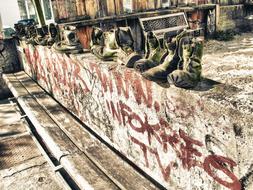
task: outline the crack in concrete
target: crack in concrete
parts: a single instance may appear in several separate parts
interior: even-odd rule
[[[17,174],[30,169],[32,168],[39,167],[40,167],[44,165],[48,163],[46,161],[41,164],[37,164],[23,169],[15,172],[9,175],[3,176],[3,178],[6,178],[11,177]]]

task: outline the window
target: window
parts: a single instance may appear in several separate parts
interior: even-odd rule
[[[18,3],[20,14],[21,19],[32,19],[37,20],[37,18],[35,8],[33,3],[32,0],[18,0]]]

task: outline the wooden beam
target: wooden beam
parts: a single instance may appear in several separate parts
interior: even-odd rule
[[[215,9],[215,4],[209,4],[207,5],[196,6],[190,7],[180,7],[176,8],[174,7],[170,9],[162,9],[158,10],[141,12],[123,15],[118,15],[102,17],[102,18],[93,19],[78,21],[69,22],[59,23],[61,25],[74,25],[78,27],[89,26],[96,25],[96,24],[113,22],[120,21],[128,19],[133,19],[147,17],[156,16],[161,15],[174,13],[181,12],[191,12],[197,10]],[[90,1],[94,1],[92,0],[87,0]]]
[[[35,8],[36,12],[39,22],[40,25],[43,26],[45,25],[45,20],[41,4],[42,3],[38,0],[33,0],[33,1]]]

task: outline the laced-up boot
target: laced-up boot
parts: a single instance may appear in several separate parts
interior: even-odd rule
[[[179,44],[180,40],[185,36],[186,32],[184,31],[182,31],[182,32],[172,39],[171,43],[168,44],[168,54],[165,59],[163,63],[155,67],[150,69],[143,73],[141,75],[147,79],[154,81],[160,80],[161,81],[167,81],[167,78],[168,74],[177,69],[177,66],[180,59],[178,52]]]
[[[173,71],[172,73],[168,75],[168,81],[178,87],[183,88],[194,88],[198,83],[201,79],[201,72],[202,70],[201,61],[203,54],[203,43],[204,42],[200,41],[193,40],[193,43],[188,45],[184,44],[182,47],[183,51],[183,63],[182,67],[177,70]]]
[[[166,48],[162,48],[159,41],[153,32],[148,32],[146,39],[147,53],[146,59],[142,59],[136,62],[136,63],[134,66],[135,69],[140,72],[145,72],[145,71],[158,65],[163,62],[168,53],[167,49]]]

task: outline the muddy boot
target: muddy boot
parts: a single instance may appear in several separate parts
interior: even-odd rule
[[[63,32],[63,36],[64,40],[60,42],[54,44],[53,47],[56,51],[63,53],[72,54],[80,53],[83,52],[83,49],[81,44],[76,34],[75,27],[73,27],[69,26],[71,27],[66,27],[64,31]]]
[[[139,54],[135,52],[129,52],[127,53],[121,50],[118,54],[118,57],[117,62],[120,64],[124,65],[129,68],[133,68],[136,62],[142,58],[143,57]]]
[[[36,31],[36,37],[34,37],[34,41],[39,45],[45,46],[46,44],[47,46],[47,42],[48,38],[47,33],[43,30],[42,26],[41,28],[37,28]]]
[[[142,74],[142,76],[149,80],[156,81],[158,80],[163,81],[167,81],[167,78],[168,74],[177,69],[178,63],[180,59],[178,52],[179,44],[179,43],[182,37],[183,38],[186,33],[187,32],[183,31],[174,38],[172,40],[168,45],[168,54],[165,59],[163,63],[155,67],[150,69]]]
[[[36,45],[38,44],[36,42],[35,39],[37,35],[36,30],[37,28],[35,24],[33,25],[25,26],[25,34],[26,32],[25,40],[27,44]]]
[[[134,49],[134,41],[132,33],[130,28],[128,27],[119,27],[116,31],[116,41],[119,48],[118,57],[117,62],[124,65],[129,68],[133,68],[135,63],[142,58],[142,56],[135,52]]]
[[[113,30],[107,32],[103,32],[100,28],[94,27],[92,31],[91,40],[90,44],[91,52],[98,58],[104,61],[114,61],[117,59],[118,47],[116,42],[115,31]]]
[[[194,41],[192,45],[187,46],[183,46],[183,66],[182,70],[177,70],[168,75],[168,81],[178,87],[185,88],[194,88],[198,83],[201,79],[201,72],[202,70],[201,61],[203,54],[203,42],[201,41]]]
[[[52,23],[50,24],[49,24],[48,28],[48,32],[49,38],[47,40],[47,44],[48,46],[52,46],[54,43],[59,41],[59,31],[56,25]]]
[[[167,51],[166,49],[161,47],[159,40],[157,38],[153,33],[154,32],[149,32],[147,35],[147,54],[146,59],[142,59],[136,62],[136,63],[134,66],[135,69],[141,73],[162,63],[167,55]]]

